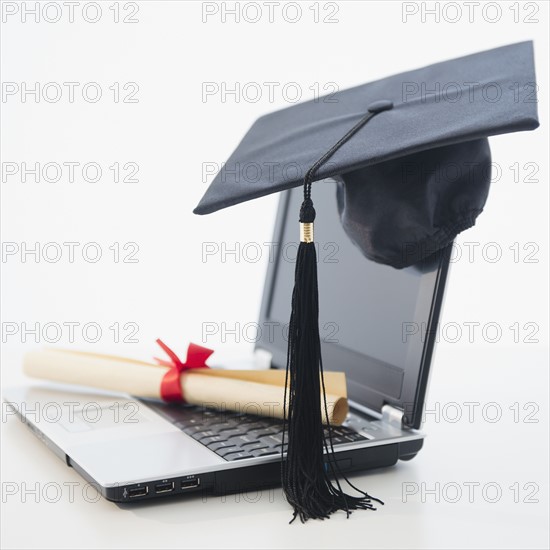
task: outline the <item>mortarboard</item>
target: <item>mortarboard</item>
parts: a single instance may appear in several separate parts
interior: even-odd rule
[[[329,517],[333,511],[373,508],[371,496],[360,491],[361,496],[349,496],[341,489],[330,437],[324,439],[320,413],[323,382],[318,323],[318,296],[313,224],[315,214],[312,198],[312,182],[329,178],[337,181],[337,203],[343,228],[367,258],[399,269],[420,261],[450,244],[459,232],[473,226],[487,199],[491,175],[491,156],[487,136],[535,129],[538,125],[536,90],[532,42],[523,42],[439,63],[335,93],[326,103],[322,97],[266,115],[256,121],[214,179],[194,212],[206,214],[265,195],[304,185],[304,198],[299,217],[301,233],[297,258],[288,343],[287,375],[288,383],[287,409],[288,451],[283,461],[282,480],[286,496],[300,520]]]

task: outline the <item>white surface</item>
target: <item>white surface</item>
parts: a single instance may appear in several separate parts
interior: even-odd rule
[[[97,497],[97,493],[35,438],[17,419],[2,424],[4,503],[2,509],[2,547],[9,548],[366,548],[548,548],[548,448],[547,365],[538,354],[509,349],[506,358],[495,364],[494,354],[441,348],[433,375],[428,409],[441,412],[427,415],[425,428],[429,435],[418,457],[395,467],[352,478],[355,484],[387,502],[376,512],[355,512],[349,520],[339,513],[328,521],[289,526],[290,510],[279,489],[220,497],[177,499],[154,504],[120,507]],[[519,417],[514,419],[513,403],[520,403]],[[518,484],[519,503],[514,501],[513,485]],[[533,409],[522,410],[526,403],[535,403],[539,410]],[[492,422],[498,409],[503,413],[500,421]],[[39,492],[37,498],[28,492],[36,487]],[[499,490],[501,499],[490,503]],[[73,497],[68,484],[75,484]],[[474,411],[471,423],[468,411]],[[463,418],[454,421],[459,412]],[[501,383],[495,384],[497,374]]]
[[[402,2],[340,2],[335,24],[313,23],[312,3],[303,2],[302,19],[291,25],[275,10],[275,21],[269,24],[265,5],[259,2],[264,18],[258,23],[221,21],[218,15],[203,23],[200,2],[140,2],[137,24],[112,23],[112,2],[102,2],[103,18],[95,24],[85,23],[77,9],[74,22],[36,23],[11,15],[2,26],[2,80],[8,83],[99,82],[105,96],[97,103],[60,101],[56,103],[9,98],[2,105],[2,162],[98,162],[105,174],[100,182],[69,181],[24,183],[12,177],[2,184],[2,241],[22,244],[80,242],[74,263],[65,252],[58,263],[11,256],[2,262],[3,384],[19,383],[22,353],[45,343],[44,336],[21,338],[22,324],[64,328],[58,345],[150,358],[158,335],[179,351],[190,339],[215,348],[219,362],[245,356],[254,347],[243,325],[256,322],[268,255],[263,243],[270,242],[277,199],[273,196],[201,219],[191,214],[211,177],[203,181],[203,163],[222,163],[257,116],[289,104],[279,91],[287,84],[297,82],[304,100],[313,97],[314,88],[341,89],[427,64],[521,40],[535,39],[541,127],[535,132],[491,138],[493,157],[503,175],[493,184],[488,204],[476,226],[458,239],[462,257],[454,263],[442,322],[443,334],[434,365],[429,406],[438,402],[450,416],[455,401],[467,416],[466,402],[497,403],[504,413],[500,422],[488,422],[477,409],[472,422],[428,421],[426,446],[414,461],[355,479],[357,483],[388,502],[380,511],[287,527],[289,511],[278,490],[269,494],[176,501],[124,509],[102,500],[91,504],[82,498],[82,481],[15,420],[2,424],[2,546],[6,548],[84,548],[227,547],[548,548],[548,293],[548,2],[517,3],[519,22],[514,22],[513,3],[501,3],[498,22],[478,7],[470,24],[465,5],[459,22],[450,23],[451,11],[421,20],[421,9],[434,8],[434,2],[406,4],[420,11],[402,23]],[[201,96],[205,81],[230,88],[256,82],[265,91],[258,102]],[[432,490],[435,484],[461,483],[465,494],[454,504],[451,484],[446,499],[414,495],[402,503],[404,484],[413,482]],[[249,242],[264,250],[258,262],[217,255],[203,258],[203,244],[242,250]],[[139,165],[139,183],[113,183],[109,165],[133,161]],[[114,103],[109,85],[137,81],[139,103]],[[137,242],[137,263],[114,262],[110,245]],[[84,262],[79,251],[89,242],[99,243],[104,257],[97,263]],[[116,343],[111,325],[120,323],[122,336],[129,335],[128,321],[137,325],[136,343]],[[493,482],[503,489],[499,503],[488,503],[479,487]],[[103,329],[97,344],[83,339],[81,326],[91,321]],[[22,503],[22,483],[52,492]],[[503,331],[500,341],[491,343],[481,329],[494,322]],[[513,422],[515,402],[523,421],[535,402],[537,423]],[[479,251],[495,242],[503,257],[494,263]],[[266,94],[265,82],[279,82],[272,102]],[[470,503],[464,483],[480,483]],[[467,242],[478,242],[472,262],[467,258]],[[78,322],[73,343],[64,323]],[[480,323],[471,342],[467,334],[468,323]],[[240,322],[238,336],[221,332]],[[66,482],[78,483],[72,503]],[[320,3],[322,17],[330,14],[330,3]],[[537,503],[523,502],[535,487]],[[57,503],[55,487],[45,485],[56,482],[63,490]],[[520,167],[520,182],[514,183],[514,162]],[[462,328],[462,337],[453,344],[455,326]],[[206,338],[205,329],[220,329],[214,337]],[[520,504],[509,487],[517,482]],[[5,335],[7,326],[20,330],[16,335]],[[536,264],[524,260],[535,249]],[[526,341],[533,328],[537,330],[533,344]],[[519,329],[519,342],[514,342],[514,323]],[[516,246],[522,261],[513,261]]]

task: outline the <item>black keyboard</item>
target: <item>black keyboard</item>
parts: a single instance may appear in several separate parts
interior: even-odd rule
[[[183,405],[171,405],[146,401],[147,405],[155,410],[184,432],[226,460],[230,461],[281,454],[282,445],[283,421],[278,419],[228,411],[219,411],[199,407]],[[333,445],[337,445],[364,440],[368,439],[353,430],[342,426],[332,427],[332,439]]]

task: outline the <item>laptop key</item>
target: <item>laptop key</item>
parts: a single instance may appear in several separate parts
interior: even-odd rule
[[[253,443],[259,442],[258,438],[253,438],[247,435],[241,435],[243,436],[233,437],[228,440],[228,441],[233,444],[238,446],[242,446],[248,443],[248,444]]]
[[[254,450],[252,452],[253,456],[258,457],[276,455],[280,455],[280,448],[279,450],[271,448],[262,448],[264,449],[260,449]]]
[[[199,440],[217,435],[215,432],[208,430],[204,431],[196,432],[192,434],[191,434],[193,438]]]
[[[218,433],[222,433],[224,431],[231,430],[239,427],[237,422],[232,421],[231,422],[227,422],[212,424],[208,426],[209,429],[213,431]]]
[[[223,442],[228,441],[221,435],[214,435],[216,436],[207,437],[203,439],[200,440],[200,443],[206,446],[208,446],[212,443],[219,442]]]
[[[282,433],[282,429],[277,426],[274,426],[270,427],[261,429],[257,429],[250,431],[247,432],[247,435],[257,438],[270,435],[276,435],[280,433]]]
[[[225,455],[227,455],[231,453],[241,452],[241,449],[235,446],[227,446],[229,447],[219,448],[218,449],[214,451],[220,456],[225,458]]]
[[[260,437],[260,441],[264,442],[270,446],[273,446],[278,445],[282,443],[282,434],[271,434],[271,435]],[[284,439],[288,440],[288,436]]]
[[[216,452],[219,450],[227,448],[236,448],[236,446],[232,444],[227,441],[216,441],[218,442],[213,442],[207,445],[208,448],[213,451]]]
[[[237,428],[229,430],[225,430],[222,432],[224,437],[225,437],[229,439],[230,438],[247,435],[246,434],[245,430],[239,428]]]
[[[242,449],[247,452],[251,452],[255,450],[263,449],[267,449],[271,450],[271,448],[266,446],[264,443],[260,442],[254,442],[256,443],[247,444],[243,444]]]
[[[204,425],[193,425],[189,426],[184,423],[179,422],[175,425],[185,433],[189,435],[191,435],[198,432],[204,431]]]
[[[255,456],[251,454],[244,451],[240,451],[242,452],[230,453],[224,455],[224,458],[229,461],[231,461],[249,458],[253,458]]]
[[[175,424],[183,426],[202,426],[202,421],[198,418],[184,418],[182,419],[177,419],[177,421],[175,421]]]
[[[243,429],[248,433],[252,430],[264,429],[269,427],[269,424],[266,422],[257,421],[259,422],[248,422],[242,423],[238,426]]]

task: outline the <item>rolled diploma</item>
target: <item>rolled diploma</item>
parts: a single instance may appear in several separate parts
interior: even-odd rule
[[[159,365],[120,357],[72,351],[53,349],[27,353],[24,358],[23,371],[30,376],[65,383],[89,386],[106,390],[127,393],[137,397],[161,399],[160,389],[163,377],[171,369]],[[220,409],[281,418],[284,414],[284,382],[280,384],[260,383],[247,380],[241,380],[232,376],[224,377],[222,369],[197,369],[196,372],[188,371],[182,374],[180,380],[182,390],[186,403]],[[340,425],[344,420],[348,412],[347,397],[328,393],[326,397],[329,422],[333,425]],[[328,422],[322,405],[321,416],[324,423]]]

